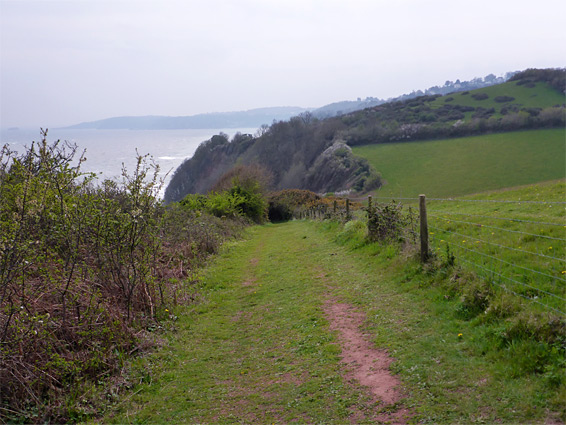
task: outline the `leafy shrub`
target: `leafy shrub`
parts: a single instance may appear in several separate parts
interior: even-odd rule
[[[459,315],[465,319],[470,319],[485,311],[489,304],[490,298],[493,294],[493,292],[490,285],[485,282],[475,279],[462,288],[461,302],[458,311]]]
[[[486,93],[474,93],[476,94],[472,94],[471,97],[476,100],[485,100],[489,98],[489,95]]]
[[[47,132],[42,132],[42,142],[34,143],[21,155],[4,146],[0,151],[0,421],[9,413],[8,421],[37,422],[67,422],[72,418],[82,418],[92,412],[81,403],[65,403],[64,399],[78,394],[82,385],[93,385],[121,369],[124,358],[150,344],[146,329],[157,328],[167,309],[177,302],[187,301],[181,281],[190,277],[188,272],[202,262],[208,253],[215,251],[223,239],[236,231],[221,220],[179,208],[164,208],[157,196],[161,183],[157,178],[159,169],[150,163],[148,158],[138,156],[136,168],[130,173],[124,169],[122,182],[105,181],[96,186],[95,174],[81,173],[82,156],[76,159],[77,147],[66,143],[47,144]]]
[[[273,222],[291,220],[296,213],[307,205],[312,205],[322,198],[313,192],[307,190],[293,189],[285,189],[285,190],[269,193],[267,197],[268,205],[268,214],[269,220]]]
[[[207,197],[203,195],[199,194],[188,194],[178,203],[188,210],[199,211],[204,209],[207,202]]]
[[[496,96],[494,99],[495,102],[500,103],[510,102],[515,100],[515,98],[510,96]]]
[[[371,241],[413,241],[416,236],[415,225],[416,221],[416,217],[410,209],[408,212],[403,211],[403,204],[392,202],[388,204],[381,204],[371,205],[367,207],[368,219],[368,239]]]

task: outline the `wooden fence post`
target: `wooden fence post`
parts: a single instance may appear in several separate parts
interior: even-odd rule
[[[334,200],[333,205],[333,212],[335,216],[337,209],[337,200]]]
[[[368,211],[371,215],[372,207],[372,196],[370,195],[368,195]]]
[[[350,202],[349,198],[346,198],[346,219],[347,221],[350,220]]]
[[[428,227],[426,205],[426,196],[422,193],[419,197],[420,221],[420,231],[421,253],[421,260],[423,263],[427,261],[429,257],[429,240]]]

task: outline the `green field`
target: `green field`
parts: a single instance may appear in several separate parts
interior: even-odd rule
[[[474,271],[500,289],[538,305],[529,307],[566,314],[566,223],[565,219],[566,183],[565,179],[556,181],[480,194],[447,201],[428,201],[429,228],[432,250],[440,255],[445,255],[447,247],[455,254],[460,264]]]
[[[551,106],[564,104],[564,96],[545,83],[541,82],[536,83],[534,87],[528,87],[525,85],[518,85],[513,81],[467,92],[463,92],[455,93],[439,97],[431,103],[431,107],[436,108],[440,108],[445,104],[449,104],[453,106],[457,105],[488,108],[494,108],[496,112],[496,116],[501,116],[500,111],[502,107],[513,105],[521,105],[521,107],[538,108],[546,108]],[[506,96],[515,98],[512,101],[499,103],[494,100],[499,96]],[[486,94],[489,98],[481,100],[476,100],[471,95]],[[470,112],[465,115],[469,119],[472,113]],[[451,97],[453,100],[446,102]]]
[[[355,154],[367,159],[370,163],[382,176],[386,183],[378,192],[378,196],[413,197],[423,193],[430,197],[452,197],[563,178],[566,176],[566,133],[564,129],[548,129],[505,133],[436,141],[408,142],[362,146],[352,148]]]

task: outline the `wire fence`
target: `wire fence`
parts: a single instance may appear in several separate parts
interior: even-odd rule
[[[566,202],[554,201],[528,200],[427,198],[425,216],[427,220],[428,249],[438,257],[453,257],[462,265],[473,270],[497,288],[541,306],[545,309],[566,316]],[[408,204],[418,202],[419,198],[379,198],[372,198],[378,202],[403,201]]]

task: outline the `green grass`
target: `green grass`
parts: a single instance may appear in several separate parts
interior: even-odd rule
[[[525,85],[517,86],[515,82],[509,82],[475,90],[467,94],[455,93],[439,97],[430,105],[434,108],[438,108],[445,104],[488,108],[495,108],[497,118],[501,116],[500,111],[502,107],[512,104],[518,104],[523,107],[538,108],[545,108],[551,106],[564,104],[565,101],[564,96],[545,83],[541,82],[536,83],[534,87],[530,88]],[[515,99],[509,102],[499,103],[494,100],[498,96],[505,96],[514,97]],[[472,94],[487,94],[489,97],[483,100],[477,100],[472,97]],[[446,98],[453,98],[451,102],[446,102]],[[470,112],[465,115],[468,118],[473,114]]]
[[[557,310],[566,313],[566,215],[564,211],[566,204],[566,180],[561,180],[465,197],[452,201],[432,201],[428,203],[428,210],[432,248],[436,252],[443,254],[449,246],[462,263],[472,267],[479,274],[487,277],[498,286],[514,292],[540,306],[539,310]]]
[[[413,197],[423,193],[430,197],[454,197],[491,190],[529,184],[566,177],[566,133],[564,129],[553,129],[505,133],[437,141],[409,142],[362,146],[352,148],[355,154],[367,159],[370,163],[382,176],[386,183],[378,192],[378,196]]]
[[[202,277],[204,302],[179,315],[178,333],[171,338],[170,345],[157,355],[157,362],[165,366],[156,381],[143,386],[130,405],[123,407],[119,415],[103,422],[124,423],[288,423],[293,421],[313,423],[342,423],[347,420],[352,406],[365,403],[367,398],[361,389],[344,381],[335,336],[329,329],[321,308],[325,286],[313,277],[321,271],[317,269],[319,260],[328,261],[330,244],[311,256],[311,249],[322,242],[312,227],[303,223],[300,227],[293,224],[257,227],[251,230],[251,239],[233,244]]]
[[[547,382],[562,371],[556,369],[537,373],[529,372],[529,365],[517,366],[517,357],[532,358],[533,349],[542,356],[548,355],[548,348],[520,339],[498,346],[499,335],[509,331],[506,320],[472,320],[461,315],[462,299],[450,291],[454,278],[447,269],[425,269],[408,253],[396,246],[364,243],[364,226],[353,223],[343,228],[338,223],[295,222],[254,227],[245,240],[231,244],[202,276],[201,299],[197,305],[178,311],[177,331],[160,352],[140,362],[142,382],[114,413],[103,419],[105,423],[351,423],[353,412],[358,412],[356,423],[371,423],[370,413],[381,408],[370,403],[366,393],[356,383],[345,380],[336,337],[330,330],[322,310],[323,301],[347,302],[367,315],[365,330],[377,347],[385,348],[397,359],[392,368],[402,379],[407,397],[402,404],[414,413],[413,422],[442,424],[465,423],[540,423],[559,414],[564,405],[565,385],[552,386]]]

